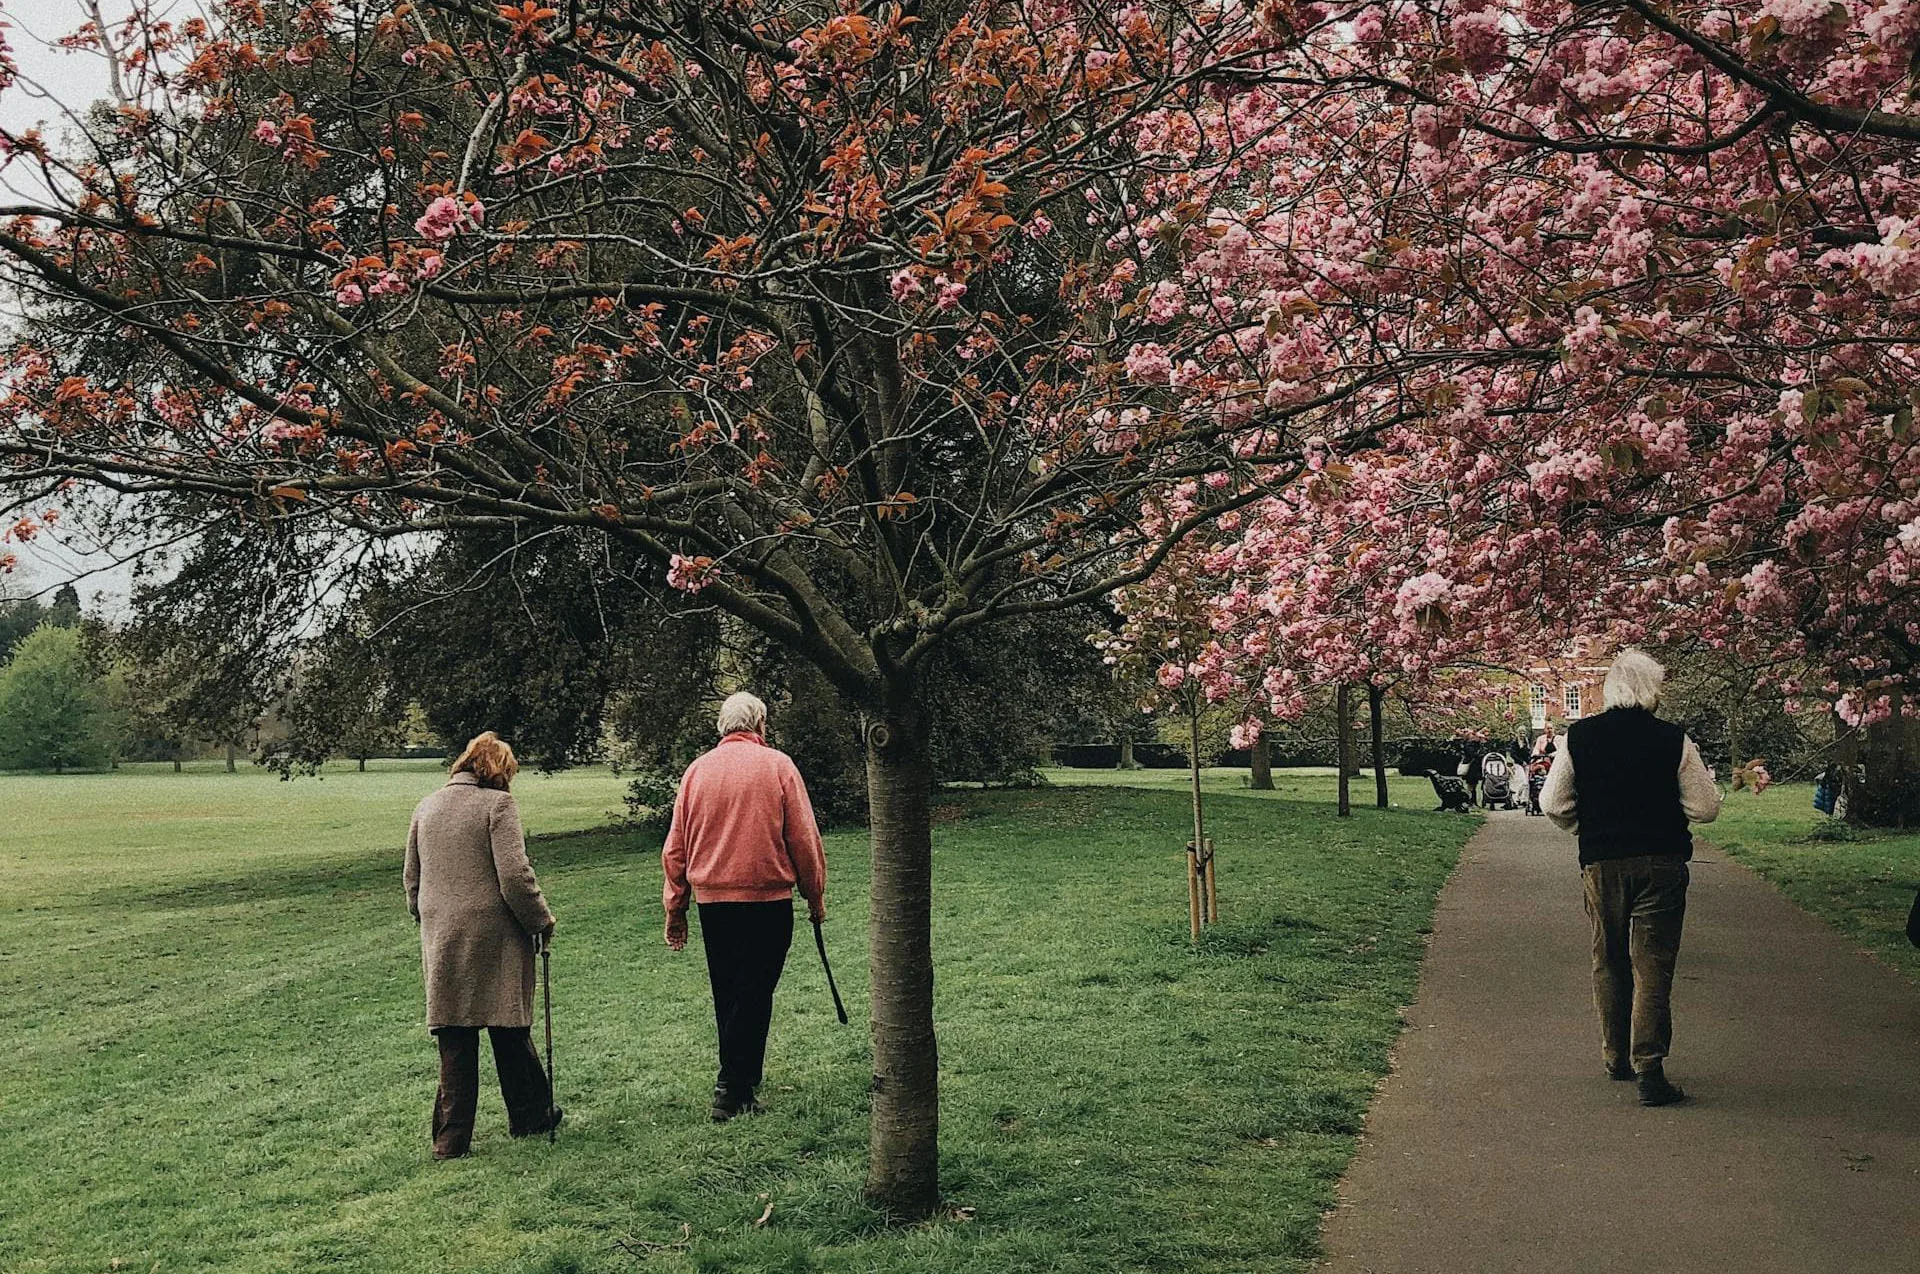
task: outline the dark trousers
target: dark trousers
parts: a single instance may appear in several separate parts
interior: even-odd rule
[[[474,1129],[478,1092],[479,1027],[446,1026],[434,1029],[440,1055],[440,1085],[434,1109],[433,1142],[435,1155],[446,1158],[467,1153]],[[530,1028],[488,1027],[497,1075],[513,1135],[522,1136],[547,1130],[551,1117],[551,1091],[548,1078],[530,1039]]]
[[[793,938],[793,903],[789,899],[772,902],[698,903],[702,938],[710,977],[717,1026],[720,1065],[718,1083],[731,1096],[745,1101],[761,1083],[774,994]]]
[[[1643,1073],[1660,1068],[1669,1051],[1672,1033],[1670,999],[1676,961],[1680,946],[1690,874],[1686,860],[1676,855],[1652,855],[1591,863],[1584,868],[1585,904],[1592,924],[1594,1001],[1601,1023],[1603,1063],[1614,1069],[1630,1061],[1633,1071]]]

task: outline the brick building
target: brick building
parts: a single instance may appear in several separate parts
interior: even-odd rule
[[[1537,732],[1550,723],[1563,730],[1570,723],[1603,710],[1603,685],[1612,653],[1597,642],[1583,639],[1574,643],[1557,659],[1524,670],[1531,728]]]

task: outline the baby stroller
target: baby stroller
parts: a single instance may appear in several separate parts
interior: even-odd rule
[[[1539,816],[1544,814],[1539,801],[1552,764],[1551,756],[1541,756],[1533,759],[1528,766],[1528,796],[1526,812],[1529,816]]]
[[[1516,808],[1514,775],[1509,758],[1499,751],[1488,751],[1482,759],[1481,772],[1481,804],[1489,810],[1497,808],[1510,810]]]

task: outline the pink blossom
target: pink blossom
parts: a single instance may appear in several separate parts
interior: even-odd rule
[[[1128,378],[1136,383],[1164,385],[1170,381],[1174,368],[1168,351],[1158,343],[1140,342],[1131,347],[1126,356],[1124,364]]]
[[[452,197],[442,196],[433,201],[422,216],[416,220],[415,229],[423,237],[431,241],[441,242],[454,237],[460,222],[460,207]]]
[[[1415,616],[1442,605],[1452,596],[1453,583],[1439,574],[1429,572],[1409,579],[1400,585],[1395,596],[1395,609],[1398,614]]]
[[[1758,9],[1759,15],[1775,17],[1784,33],[1804,38],[1829,34],[1834,6],[1830,0],[1763,0]]]
[[[1147,318],[1149,323],[1159,326],[1169,323],[1181,314],[1186,304],[1186,294],[1178,284],[1171,281],[1161,281],[1154,286],[1148,297]]]
[[[671,555],[667,579],[671,587],[690,593],[697,593],[712,582],[710,577],[714,563],[711,558],[703,556],[688,557],[676,553]]]
[[[484,219],[485,209],[479,199],[469,198],[465,205],[449,196],[440,196],[433,201],[415,224],[416,231],[431,242],[443,242],[454,237],[460,230],[480,227]]]
[[[968,285],[963,281],[952,279],[943,274],[936,277],[937,292],[935,300],[936,308],[943,311],[950,311],[958,307],[968,291]]]

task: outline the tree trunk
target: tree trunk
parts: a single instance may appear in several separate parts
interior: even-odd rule
[[[1139,768],[1134,755],[1134,741],[1130,733],[1120,735],[1119,741],[1119,757],[1117,765],[1117,769],[1124,771],[1130,771]]]
[[[1190,725],[1190,768],[1193,835],[1188,854],[1188,877],[1190,912],[1190,938],[1197,943],[1203,923],[1214,920],[1211,896],[1210,865],[1207,861],[1200,753],[1201,747],[1200,712],[1197,699],[1189,705]]]
[[[1368,692],[1370,718],[1372,762],[1375,776],[1377,809],[1389,809],[1389,793],[1383,727],[1384,688],[1376,685],[1369,685]]]
[[[183,765],[181,757],[176,753],[172,761],[173,772],[177,773],[181,773],[183,769]]]
[[[226,773],[237,773],[237,745],[229,742],[226,747]]]
[[[1270,791],[1274,789],[1271,760],[1271,743],[1268,735],[1264,731],[1252,744],[1250,761],[1251,769],[1250,787],[1254,790]]]
[[[896,1218],[917,1219],[931,1216],[938,1205],[938,1065],[933,1013],[934,991],[931,945],[931,767],[925,736],[917,719],[905,713],[893,720],[872,722],[866,731],[871,843],[870,1008],[873,1055],[869,1169],[865,1190],[869,1201]]]
[[[1350,686],[1343,682],[1336,689],[1338,795],[1338,816],[1347,817],[1351,815],[1350,778],[1353,769],[1354,747],[1350,694]]]
[[[1920,719],[1899,715],[1896,703],[1896,715],[1865,730],[1858,757],[1866,766],[1865,782],[1849,805],[1849,820],[1868,826],[1901,829],[1920,824],[1920,749]]]

